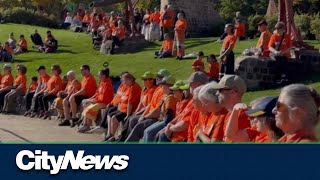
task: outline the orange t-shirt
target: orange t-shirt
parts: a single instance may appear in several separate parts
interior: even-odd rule
[[[141,94],[141,98],[140,102],[142,103],[143,107],[146,107],[151,101],[154,93],[157,87],[155,86],[152,87],[147,89],[147,88],[144,89]]]
[[[191,114],[194,109],[194,107],[192,101],[190,101],[181,114],[175,117],[175,119],[173,121],[177,119],[177,122],[182,121],[184,121],[186,123],[187,127],[189,126]],[[178,132],[173,132],[171,137],[171,141],[173,142],[186,141],[188,138],[188,128],[185,129],[185,130]]]
[[[223,123],[225,119],[228,112],[226,109],[224,109],[219,112],[215,113],[211,113],[210,117],[208,119],[206,124],[205,125],[203,132],[211,139],[213,139],[214,138],[222,141],[224,136],[223,125],[224,125]]]
[[[271,34],[267,29],[266,31],[262,32],[257,43],[256,47],[259,48],[262,46],[264,51],[269,49],[268,48],[268,47],[270,39],[272,35]],[[264,40],[265,44],[262,44]]]
[[[268,47],[268,48],[270,47],[277,48],[275,47],[280,45],[281,38],[282,40],[282,35],[276,33],[272,35],[269,42]],[[281,47],[280,46],[279,51],[283,51],[291,47],[292,47],[292,43],[290,35],[286,34],[285,35],[282,42]],[[290,57],[290,53],[287,53],[286,56],[289,57]]]
[[[159,13],[153,13],[152,15],[151,13],[150,20],[157,23],[160,23],[161,14]]]
[[[21,41],[20,39],[19,45],[21,48],[26,50],[28,45],[27,46],[27,42],[26,39],[22,39]]]
[[[73,18],[75,19],[79,19],[77,20],[83,21],[83,18],[81,16],[77,15]]]
[[[187,28],[187,21],[185,20],[178,20],[175,25],[176,31],[180,32],[184,32]]]
[[[47,74],[43,75],[45,76],[40,76],[39,80],[39,84],[43,84],[42,85],[41,91],[42,90],[46,88],[45,86],[49,80],[50,78],[51,77]]]
[[[224,40],[223,43],[223,51],[226,51],[229,47],[230,45],[232,48],[232,50],[235,46],[236,40],[236,36],[232,35],[227,35]]]
[[[246,130],[249,138],[250,142],[271,142],[271,141],[267,135],[263,133],[261,133],[255,130],[256,129],[249,128]]]
[[[2,75],[0,73],[0,83],[2,79]]]
[[[241,110],[238,117],[238,129],[245,129],[249,127],[250,127],[250,122],[247,115],[246,114],[245,110]],[[224,132],[226,131],[226,127],[230,118],[232,112],[229,112],[226,116],[224,120],[223,131]],[[223,140],[226,142],[232,142],[232,141],[225,137],[224,138]]]
[[[121,83],[120,86],[119,86],[115,96],[113,100],[113,106],[117,106],[121,101],[121,96],[123,95],[125,88],[126,90],[126,85],[123,83]]]
[[[112,100],[114,95],[113,92],[113,86],[111,80],[108,78],[107,80],[100,82],[100,84],[97,90],[96,95],[97,95],[95,99],[96,101],[96,103],[102,103],[107,104],[111,103]]]
[[[277,141],[279,142],[316,142],[318,141],[314,133],[315,132],[312,132],[304,130],[301,130],[293,134],[286,134]]]
[[[176,108],[176,113],[174,114],[178,115],[181,114],[190,101],[190,99],[186,99],[182,100],[182,101],[177,103]]]
[[[197,132],[198,128],[198,124],[200,113],[201,115],[200,111],[196,110],[193,110],[191,114],[190,120],[188,128],[188,134],[187,141],[190,142],[196,142],[196,138],[195,136]]]
[[[84,96],[91,97],[95,94],[97,88],[97,84],[95,79],[91,73],[89,76],[85,77],[84,76],[81,82],[81,88],[84,89],[85,89],[85,93]]]
[[[243,23],[237,23],[235,26],[235,35],[237,38],[240,37],[245,37],[245,24]]]
[[[63,82],[61,76],[52,76],[47,83],[47,91],[50,92],[55,89],[56,86],[59,86],[59,89],[53,94],[56,95],[59,91],[63,90],[62,88],[62,84]]]
[[[178,98],[177,100],[173,95],[168,95],[164,97],[162,101],[163,101],[163,102],[160,109],[160,119],[164,118],[164,116],[165,116],[168,109],[170,109],[174,111],[175,113],[176,109],[176,106],[178,102]]]
[[[119,40],[121,40],[125,38],[125,36],[126,32],[124,28],[116,27],[115,29],[114,27],[112,34],[119,38]]]
[[[163,98],[164,93],[161,87],[157,87],[155,91],[151,101],[150,104],[149,108],[146,110],[145,114],[147,114],[151,113],[151,112],[159,107],[160,107],[162,98]]]
[[[169,16],[169,17],[168,19],[164,19],[163,23],[163,27],[173,27],[174,25],[175,16],[175,12],[173,11],[166,11],[164,14],[164,16]]]
[[[217,80],[219,79],[219,67],[220,69],[219,64],[217,61],[213,61],[213,62],[208,64],[209,69],[207,73],[206,71],[207,77],[208,75],[210,79]]]
[[[6,88],[13,85],[14,79],[12,75],[11,74],[9,75],[4,75],[1,80],[0,89]]]
[[[29,91],[32,92],[36,90],[38,86],[38,83],[31,83],[29,87]]]
[[[27,79],[26,75],[18,75],[15,80],[15,86],[17,86],[17,87],[21,85],[22,83],[22,89],[23,93],[25,93],[27,89],[27,84],[26,86],[27,80]]]
[[[130,86],[126,86],[122,96],[121,97],[121,101],[119,107],[119,111],[124,112],[122,113],[127,113],[128,104],[133,104],[132,111],[133,112],[134,112],[138,105],[140,101],[141,91],[141,87],[135,81],[134,84]]]
[[[194,71],[196,72],[204,69],[205,66],[203,61],[201,59],[197,59],[193,61],[192,66],[194,67]],[[202,69],[199,69],[200,66]]]
[[[74,79],[73,81],[69,81],[65,89],[67,93],[74,93],[80,90],[81,88],[81,84],[78,80]]]
[[[82,22],[86,23],[90,23],[92,18],[90,15],[85,15],[83,19],[82,18]]]
[[[164,40],[162,44],[162,48],[163,52],[167,52],[166,51],[172,52],[173,46],[173,41],[171,40]]]

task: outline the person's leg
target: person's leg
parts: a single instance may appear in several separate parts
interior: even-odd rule
[[[4,92],[0,92],[0,110],[1,112],[4,106],[5,100],[5,96],[11,91],[2,91]]]
[[[163,54],[159,57],[161,58],[165,58],[170,57],[172,56],[171,52],[166,52],[162,53]]]
[[[72,119],[76,118],[77,110],[78,106],[76,101],[77,100],[75,99],[80,97],[71,96],[69,100],[71,110],[72,118],[71,116]]]
[[[127,121],[128,121],[128,126],[126,136],[127,138],[131,132],[138,122],[138,120],[139,120],[141,116],[134,116],[130,117]]]
[[[144,130],[151,125],[158,121],[157,119],[147,119],[143,121],[136,124],[136,125],[133,129],[128,137],[125,142],[138,142],[143,136]]]
[[[40,104],[39,106],[39,99],[38,101],[39,97],[43,94],[41,93],[42,94],[38,94],[34,96],[33,95],[31,109],[33,113],[37,113],[39,109]]]
[[[32,103],[32,100],[35,93],[34,92],[30,92],[26,94],[25,98],[26,104],[25,109],[26,107],[26,111],[29,111],[31,107]]]
[[[65,98],[63,101],[63,112],[65,119],[66,120],[70,120],[71,119],[70,112],[70,107],[69,98]]]
[[[161,132],[159,135],[159,140],[157,141],[162,142],[171,142],[171,141],[166,135],[164,132]]]
[[[111,125],[109,129],[110,129],[110,135],[113,136],[114,136],[119,126],[120,122],[119,123],[120,119],[119,121],[116,116],[112,116],[111,119]]]
[[[219,77],[219,81],[226,73],[226,64],[225,63],[221,63]]]
[[[120,137],[118,141],[125,141],[126,137],[127,139],[128,134],[129,124],[131,120],[132,122],[132,119],[136,119],[136,122],[140,117],[140,115],[132,115],[134,116],[130,116],[125,122],[123,122],[122,130],[121,128],[121,133]]]
[[[49,95],[43,96],[42,100],[43,98],[43,103],[44,111],[47,112],[49,111],[49,103],[55,99],[56,97],[56,95],[50,94]]]
[[[11,94],[15,93],[14,92],[13,90],[11,91],[10,91],[5,95],[4,100],[4,104],[2,110],[2,111],[6,112],[6,111],[9,101]]]
[[[155,123],[150,126],[144,130],[144,133],[143,138],[144,142],[151,142],[155,141],[155,137],[159,131],[165,127],[165,121],[159,121]]]
[[[227,57],[226,64],[226,74],[234,74],[234,68],[235,64],[234,66],[235,61],[234,57],[234,53],[231,51]]]
[[[8,98],[8,102],[5,108],[6,108],[5,111],[8,112],[14,112],[16,108],[16,101],[18,97],[23,95],[23,92],[20,90],[16,90],[18,91],[14,91],[11,93],[10,94]]]

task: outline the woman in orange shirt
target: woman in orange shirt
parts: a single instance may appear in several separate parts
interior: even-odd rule
[[[23,65],[19,64],[18,66],[17,64],[17,70],[18,74],[15,79],[14,84],[14,85],[11,89],[11,90],[5,97],[4,105],[3,109],[3,113],[7,114],[11,113],[15,110],[16,106],[16,101],[17,97],[22,96],[24,96],[26,92],[26,84],[27,80],[26,76],[27,68]]]
[[[40,114],[40,119],[42,116],[44,120],[45,119],[49,118],[49,102],[54,100],[57,96],[57,93],[62,90],[62,79],[60,75],[62,72],[62,71],[59,65],[54,65],[51,67],[52,75],[48,82],[47,81],[47,86],[39,103],[40,105],[40,110],[44,113]]]
[[[318,141],[316,137],[315,130],[316,125],[319,121],[319,115],[320,97],[318,92],[314,88],[301,84],[294,84],[287,86],[282,89],[277,103],[275,108],[272,110],[275,115],[276,125],[286,134],[277,141],[282,142],[314,142]]]
[[[235,109],[240,109],[247,110],[246,113],[251,121],[250,120],[251,127],[246,129],[238,129],[238,119],[231,118],[228,122],[225,134],[226,137],[234,142],[272,142],[279,141],[277,140],[285,134],[280,129],[276,127],[275,115],[271,112],[276,105],[278,97],[270,97],[265,97],[257,99],[251,102],[251,107],[247,107],[247,105],[241,103],[234,106]]]
[[[94,96],[87,101],[91,104],[84,109],[82,113],[82,117],[83,121],[82,120],[82,125],[79,129],[78,132],[83,133],[89,131],[93,121],[96,121],[98,114],[100,110],[106,108],[106,107],[113,99],[113,86],[111,80],[109,76],[109,70],[107,67],[105,70],[101,70],[99,74],[100,84]]]
[[[127,73],[122,76],[125,86],[126,84],[125,89],[121,97],[121,100],[119,105],[118,106],[118,110],[114,112],[110,115],[111,117],[108,122],[108,132],[106,137],[107,141],[114,141],[115,139],[114,135],[117,130],[118,126],[119,128],[119,123],[122,122],[126,121],[128,117],[132,115],[132,114],[136,109],[140,101],[141,91],[141,87],[135,82],[135,78],[132,74],[128,73]]]
[[[27,52],[28,48],[28,45],[26,40],[24,36],[25,35],[20,35],[20,42],[18,43],[18,47],[14,50],[14,54],[17,54]]]
[[[0,92],[0,111],[1,113],[3,108],[5,97],[10,91],[12,87],[14,79],[11,73],[11,66],[9,64],[5,64],[3,67],[4,71],[4,74],[2,78],[1,77]]]
[[[182,60],[184,55],[185,55],[185,34],[187,27],[187,22],[185,18],[182,13],[180,13],[176,16],[178,17],[178,21],[176,22],[174,32],[175,30],[175,40],[176,44],[174,44],[174,46],[173,51],[177,50],[177,53],[172,52],[173,57],[176,54],[178,59]]]

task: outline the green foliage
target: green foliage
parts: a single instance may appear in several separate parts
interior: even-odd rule
[[[256,36],[258,32],[257,28],[257,24],[262,20],[265,18],[261,15],[251,15],[253,16],[249,16],[248,21],[248,36],[252,38]]]
[[[301,33],[301,34],[304,39],[308,39],[307,38],[310,33],[310,29],[311,27],[310,25],[312,18],[313,17],[307,14],[300,14],[302,15],[298,15],[294,17],[294,20],[297,27]]]
[[[1,11],[3,12],[2,15],[4,19],[6,22],[22,24],[26,24],[42,26],[46,27],[57,28],[58,26],[58,22],[55,20],[57,19],[54,15],[46,16],[42,16],[36,13],[32,10],[18,7],[11,8],[13,9],[0,10]]]
[[[266,21],[268,22],[268,28],[270,31],[271,32],[275,31],[274,30],[274,27],[278,21],[278,16],[273,16],[269,17],[266,17]]]
[[[313,16],[313,18],[310,23],[311,25],[310,29],[311,33],[313,33],[318,41],[319,39],[320,41],[320,14],[317,14]]]

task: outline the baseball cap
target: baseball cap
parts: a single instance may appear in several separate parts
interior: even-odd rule
[[[224,75],[219,82],[219,83],[214,85],[214,89],[220,90],[218,89],[223,89],[228,88],[226,89],[231,89],[235,90],[240,93],[245,93],[247,90],[247,86],[245,82],[240,76],[236,75]]]
[[[204,65],[203,61],[199,60],[195,60],[192,64],[192,66],[193,68],[204,67]]]
[[[150,72],[151,71],[148,71],[144,73],[141,77],[143,79],[155,79],[156,75],[155,74]]]
[[[40,66],[36,69],[36,71],[45,70],[46,70],[45,66],[42,65]]]
[[[209,82],[209,78],[208,77],[205,73],[201,72],[194,72],[194,74],[193,72],[187,81],[189,83],[195,82],[199,82],[205,84]]]
[[[267,21],[265,20],[261,20],[258,24],[259,26],[262,25],[268,25]]]
[[[162,79],[163,80],[159,82],[159,85],[165,85],[163,84],[171,85],[171,86],[175,84],[176,80],[173,76],[166,76]]]
[[[160,69],[158,73],[157,72],[157,76],[162,76],[163,77],[170,76],[171,75],[169,71],[166,69]]]
[[[9,64],[4,64],[3,69],[11,69],[11,65]]]
[[[255,108],[251,108],[246,111],[246,114],[250,117],[257,117],[262,115],[269,116],[274,116],[274,114],[272,112],[273,108],[275,107],[278,100],[278,97],[273,97],[269,96],[267,97],[261,98],[259,102],[255,105]]]
[[[174,85],[169,88],[174,91],[183,90],[187,90],[185,89],[186,87],[184,86],[189,85],[182,80],[179,80],[177,81],[176,81]],[[184,87],[184,89],[180,89],[183,88]]]

